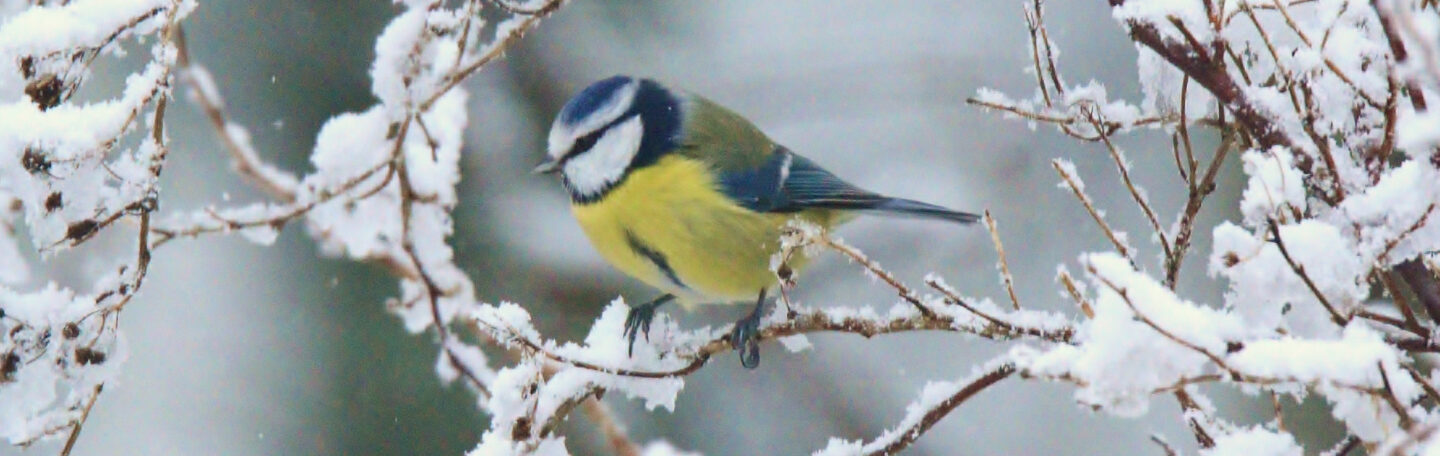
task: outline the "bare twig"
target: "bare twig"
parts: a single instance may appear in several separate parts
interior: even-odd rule
[[[1150,434],[1150,440],[1159,446],[1166,456],[1178,456],[1178,454],[1174,448],[1164,439],[1159,434]]]
[[[625,434],[625,429],[621,426],[607,406],[597,398],[583,401],[581,410],[590,420],[596,423],[617,456],[640,456],[640,448]]]
[[[998,255],[1001,277],[1013,306],[1014,310],[1020,310],[1020,305],[1013,286],[1014,281],[1009,269],[1004,248],[999,236],[995,221],[987,209],[984,214],[984,220]]]
[[[1414,312],[1411,308],[1408,300],[1395,282],[1390,276],[1390,271],[1378,268],[1372,271],[1372,272],[1392,298],[1395,306],[1401,313],[1404,319],[1404,327],[1416,334],[1428,335],[1430,333],[1426,329],[1421,326]]]
[[[1206,197],[1215,190],[1215,182],[1219,170],[1224,162],[1231,147],[1231,136],[1223,133],[1220,143],[1217,147],[1214,156],[1198,184],[1190,186],[1189,194],[1179,222],[1179,227],[1174,238],[1174,249],[1165,261],[1165,284],[1168,288],[1175,289],[1183,260],[1188,251],[1196,219]]]
[[[538,8],[525,13],[526,19],[520,24],[510,29],[508,34],[494,42],[486,52],[475,60],[461,67],[455,69],[445,76],[439,88],[431,95],[417,106],[419,112],[428,112],[436,101],[454,87],[494,60],[500,57],[503,53],[508,48],[543,19],[551,14],[564,4],[564,0],[549,0]]]
[[[90,413],[95,403],[103,390],[103,383],[96,385],[91,392],[82,410],[79,418],[75,421],[62,449],[59,456],[67,456],[71,454],[75,445],[78,441],[82,427],[87,420]]]
[[[1057,160],[1052,160],[1052,166],[1060,175],[1072,192],[1080,201],[1092,218],[1119,253],[1134,265],[1134,258],[1129,246],[1120,240],[1118,236],[1100,214],[1089,197],[1083,190],[1083,185],[1079,180],[1079,176],[1072,176],[1068,170]]]
[[[854,248],[826,236],[819,236],[812,240],[817,243],[838,252],[859,264],[896,290],[900,297],[911,304],[924,316],[928,318],[936,318],[935,311],[926,306],[915,292],[862,253]]]
[[[1177,388],[1173,393],[1185,414],[1187,424],[1201,449],[1213,448],[1215,444],[1214,439],[1206,428],[1205,424],[1200,421],[1200,417],[1208,417],[1209,415],[1189,394],[1184,388]]]
[[[1153,229],[1161,245],[1164,256],[1169,258],[1174,256],[1169,241],[1166,237],[1165,231],[1160,225],[1158,219],[1141,189],[1137,187],[1131,179],[1128,164],[1117,147],[1112,143],[1108,135],[1101,130],[1099,135],[1113,161],[1121,179],[1133,199],[1140,208]],[[1091,123],[1096,122],[1095,113],[1091,112]]]
[[[866,456],[893,455],[906,448],[957,407],[981,391],[1003,380],[1016,372],[1016,366],[1011,363],[1004,363],[977,378],[951,396],[936,404],[916,423],[908,428],[902,430],[896,435],[900,436],[881,448],[867,452]]]
[[[1076,303],[1087,318],[1094,318],[1094,311],[1091,305],[1080,292],[1074,281],[1073,277],[1066,271],[1062,270],[1058,275],[1058,277],[1068,293]]]
[[[201,108],[231,158],[232,165],[236,173],[272,198],[287,203],[295,200],[295,188],[298,184],[294,177],[262,161],[248,140],[236,135],[244,135],[243,128],[229,121],[223,100],[214,91],[214,83],[207,69],[193,60],[183,38],[177,39],[178,57],[182,78],[191,88],[189,98]],[[183,37],[183,33],[176,36]]]
[[[1401,404],[1395,394],[1383,363],[1377,361],[1377,367],[1379,371],[1382,384],[1382,388],[1383,394],[1379,394],[1397,415],[1401,428],[1407,431],[1412,430],[1414,426],[1414,421],[1406,407]]]

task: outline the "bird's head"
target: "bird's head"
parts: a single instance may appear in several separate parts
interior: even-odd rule
[[[676,147],[683,121],[682,100],[684,96],[652,80],[619,75],[594,83],[581,91],[567,102],[554,121],[548,136],[547,159],[534,170],[538,173],[559,173],[574,202],[580,203],[596,201],[634,170],[651,164]]]

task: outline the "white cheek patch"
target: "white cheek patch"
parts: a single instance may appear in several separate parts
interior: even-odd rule
[[[620,179],[639,150],[643,134],[643,124],[640,116],[636,116],[607,130],[590,150],[567,161],[563,168],[563,173],[573,192],[582,195],[595,195]]]
[[[571,124],[563,124],[558,116],[554,123],[547,139],[547,154],[557,160],[573,147],[575,140],[580,137],[603,127],[621,116],[630,108],[639,86],[637,82],[633,81],[617,89],[608,101],[589,115],[578,122]]]

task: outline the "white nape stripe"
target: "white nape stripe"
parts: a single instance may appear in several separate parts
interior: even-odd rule
[[[563,124],[560,115],[556,118],[549,133],[547,152],[549,156],[555,159],[559,159],[573,146],[576,139],[601,128],[617,119],[629,110],[639,86],[638,81],[632,81],[617,89],[606,103],[593,111],[590,115],[573,124]]]
[[[567,161],[563,168],[563,173],[573,192],[582,195],[592,196],[599,193],[620,179],[638,152],[643,135],[643,123],[640,116],[635,116],[630,119],[607,130],[590,150]]]

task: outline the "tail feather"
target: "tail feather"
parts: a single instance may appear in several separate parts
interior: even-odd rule
[[[981,217],[975,214],[951,210],[944,207],[918,201],[898,198],[884,198],[876,204],[864,209],[887,215],[910,216],[917,217],[939,219],[965,224],[976,223]]]

